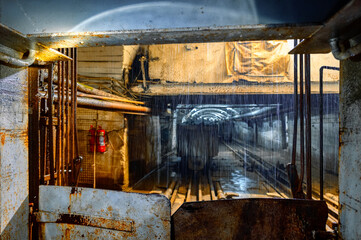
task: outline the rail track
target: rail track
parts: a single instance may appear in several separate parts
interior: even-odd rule
[[[167,180],[154,185],[153,190],[149,191],[139,191],[149,193],[157,193],[165,195],[171,201],[171,214],[173,215],[176,211],[184,202],[207,201],[211,201],[235,198],[266,197],[291,198],[291,194],[288,182],[288,177],[286,171],[279,166],[275,166],[250,151],[248,147],[236,142],[226,143],[221,143],[226,147],[228,152],[232,152],[235,156],[231,161],[237,162],[244,171],[254,174],[248,176],[251,178],[258,178],[257,183],[264,191],[240,194],[224,190],[224,185],[225,181],[218,177],[212,169],[212,161],[204,170],[198,171],[188,171],[187,174],[181,174],[179,165],[168,162],[162,169],[168,168],[167,171],[176,172],[175,176],[167,178]],[[329,209],[329,216],[327,222],[327,231],[332,231],[337,230],[338,224],[338,201],[331,195],[326,194],[324,197]],[[319,195],[317,191],[313,191],[313,199],[319,199]],[[150,178],[145,178],[141,181],[146,182]],[[140,190],[134,190],[136,193]],[[158,174],[161,170],[161,169],[158,170]],[[218,160],[223,161],[224,159]]]

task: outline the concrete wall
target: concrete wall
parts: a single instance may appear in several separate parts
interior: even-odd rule
[[[344,239],[361,239],[361,229],[360,227],[361,219],[361,135],[360,126],[361,118],[361,62],[354,62],[350,60],[341,61],[340,104],[340,142],[339,183],[340,193],[339,197],[340,205],[340,230],[341,234]]]
[[[28,231],[29,201],[28,196],[29,192],[28,175],[28,95],[27,69],[11,68],[0,64],[0,172],[0,228],[1,232],[0,239],[28,239]]]

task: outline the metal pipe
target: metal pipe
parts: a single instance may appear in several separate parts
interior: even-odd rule
[[[146,61],[146,57],[144,56],[143,55],[140,59],[141,64],[141,68],[143,81],[143,87],[145,91],[147,87],[146,83],[145,70],[144,62]]]
[[[35,55],[36,51],[30,49],[27,57],[23,59],[15,58],[1,52],[0,53],[0,62],[11,65],[15,67],[27,67],[34,63],[35,59]]]
[[[77,83],[77,90],[83,92],[91,94],[98,95],[106,97],[116,98],[120,100],[129,101],[129,99],[117,96],[118,95],[111,94],[106,92],[92,87],[81,83]],[[138,103],[141,104],[141,102]]]
[[[296,155],[297,137],[297,133],[298,113],[298,79],[297,70],[298,65],[297,60],[297,56],[295,53],[294,58],[294,102],[294,124],[293,137],[292,156],[292,162],[291,164],[295,165],[296,163]],[[296,46],[297,44],[297,39],[294,40],[295,44]]]
[[[108,97],[102,96],[97,95],[89,94],[79,92],[78,91],[77,96],[81,97],[85,97],[98,99],[105,100],[121,102],[125,102],[129,103],[140,104],[144,105],[144,102],[130,100],[126,100],[112,97]]]
[[[303,84],[304,80],[303,69],[303,56],[301,53],[300,58],[300,106],[299,104],[300,112],[300,166],[300,179],[298,189],[298,191],[303,193],[303,189],[304,169],[304,98],[304,89]]]
[[[63,60],[61,66],[60,72],[61,70],[60,88],[58,91],[62,90],[61,91],[61,98],[59,104],[61,104],[61,122],[60,120],[61,126],[61,170],[60,177],[61,185],[64,185],[65,179],[64,180],[65,174],[64,176],[65,168],[65,146],[64,142],[65,132],[65,126],[64,119],[65,113],[64,115],[65,105],[65,79],[64,75],[65,71],[65,64]],[[61,49],[61,53],[65,53],[65,49]]]
[[[78,105],[94,107],[105,108],[115,109],[128,111],[141,112],[150,112],[150,108],[146,107],[133,105],[132,104],[113,102],[103,101],[87,98],[82,97],[78,97],[77,99],[77,103]]]
[[[70,143],[71,141],[70,150],[70,170],[71,168],[69,184],[73,185],[74,181],[74,164],[75,154],[74,155],[75,148],[75,140],[74,135],[75,133],[74,124],[73,124],[76,119],[74,117],[74,106],[76,105],[75,92],[75,84],[74,65],[74,61],[71,61],[70,64],[71,85],[71,105],[70,103],[71,109],[71,115],[70,120],[71,118],[70,125],[71,132]],[[70,56],[73,60],[74,56],[74,48],[70,48]]]
[[[312,173],[311,166],[312,162],[311,157],[311,96],[310,75],[310,55],[306,53],[305,58],[305,82],[306,104],[306,164],[307,186],[307,199],[312,199]]]
[[[139,106],[131,104],[118,102],[103,101],[85,97],[77,97],[77,105],[82,106],[94,107],[99,108],[105,108],[121,110],[130,114],[139,113],[147,113],[151,112],[151,109],[147,107],[143,106]],[[56,94],[54,97],[54,101],[58,102],[58,97]],[[68,100],[71,101],[71,98]],[[44,93],[40,92],[41,93],[43,94]]]
[[[361,53],[361,43],[356,43],[355,46],[350,47],[347,49],[343,51],[341,50],[339,46],[339,42],[337,38],[331,38],[329,42],[333,56],[338,60],[345,60],[349,58],[357,55]]]
[[[53,125],[53,64],[50,64],[48,68],[48,97],[47,101],[48,113],[48,122],[49,120],[48,126],[49,142],[48,151],[50,174],[50,179],[49,184],[51,185],[55,185],[54,170],[54,152]]]
[[[58,120],[56,136],[56,163],[57,181],[57,185],[61,186],[60,167],[60,162],[62,157],[61,154],[61,150],[62,146],[61,144],[62,140],[61,135],[61,104],[57,104],[57,116]],[[61,79],[61,72],[60,70],[62,61],[58,61],[57,65],[58,71],[58,79]],[[61,92],[59,88],[57,94],[58,99],[61,99]]]
[[[66,121],[65,119],[66,127],[66,134],[65,139],[66,143],[65,146],[66,150],[65,159],[65,170],[64,174],[66,174],[65,179],[65,184],[69,186],[69,171],[70,151],[70,112],[69,103],[71,100],[69,95],[70,91],[70,86],[69,81],[66,81],[66,87],[65,85],[66,95],[65,111]],[[65,61],[65,79],[69,80],[69,61]],[[65,50],[65,55],[69,56],[69,50],[67,47]]]
[[[76,158],[74,160],[74,167],[75,173],[73,185],[76,186],[78,185],[79,176],[81,164],[83,157],[79,155],[78,135],[77,126],[77,86],[77,77],[78,79],[77,72],[77,48],[74,48],[73,65],[74,63],[74,86],[75,84],[74,91],[74,99],[75,103],[73,104],[74,114],[74,120],[73,124],[74,130],[75,153]]]
[[[94,88],[83,83],[81,83],[77,82],[76,87],[77,85],[77,91],[83,92],[83,94],[86,93],[90,95],[94,98],[101,97],[105,98],[106,97],[110,99],[114,99],[114,101],[124,102],[138,104],[143,105],[146,103],[139,101],[137,101],[123,97],[103,91],[99,89]],[[55,76],[54,81],[54,83],[58,83],[58,80]],[[78,78],[78,75],[75,76]]]
[[[323,167],[323,120],[323,71],[324,69],[335,70],[339,70],[339,68],[335,67],[326,66],[322,66],[319,71],[320,71],[320,81],[319,85],[320,99],[319,111],[320,119],[320,147],[320,152],[319,161],[320,167],[319,165],[320,174],[319,172],[320,178],[320,200],[323,200],[323,185],[324,187],[323,178],[323,172],[324,174]]]
[[[46,131],[45,122],[40,117],[40,182],[38,182],[42,185],[45,184],[45,177],[44,179],[45,173],[45,164],[46,158],[45,154],[46,148],[45,146],[46,142]],[[45,115],[44,110],[45,112],[45,98],[41,99],[40,100],[40,116],[44,116]]]

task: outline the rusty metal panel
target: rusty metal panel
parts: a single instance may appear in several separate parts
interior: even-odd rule
[[[4,65],[0,65],[0,229],[0,239],[28,239],[28,216],[29,212],[28,187],[28,130],[27,132],[28,118],[27,89],[27,70],[10,68]]]
[[[328,212],[326,203],[322,201],[283,199],[240,199],[236,200],[230,200],[184,203],[172,217],[172,239],[252,239],[257,240],[262,239],[313,239],[313,235],[320,231],[324,231]]]
[[[39,224],[39,234],[41,239],[77,239],[81,238],[88,239],[170,239],[170,203],[168,199],[161,195],[151,194],[150,195],[98,189],[66,187],[54,186],[40,186],[39,203],[39,213],[37,213],[37,220]]]

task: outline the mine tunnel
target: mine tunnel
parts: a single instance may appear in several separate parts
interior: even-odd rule
[[[0,217],[1,239],[360,239],[361,177],[359,141],[361,65],[361,39],[360,35],[361,1],[276,1],[251,0],[239,1],[185,1],[110,1],[102,3],[90,0],[54,2],[18,0],[0,3]]]

